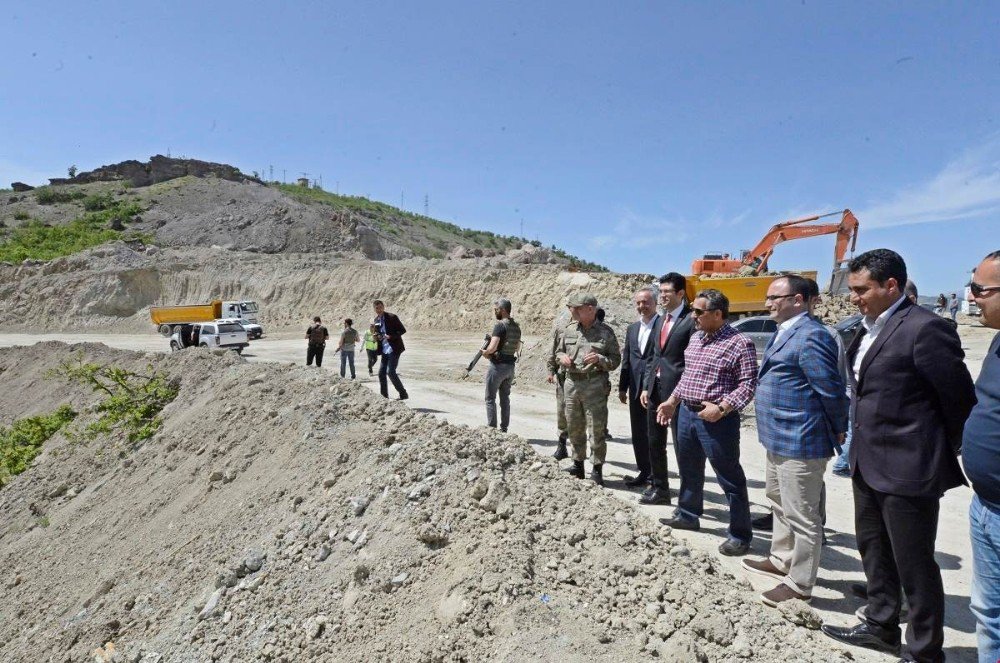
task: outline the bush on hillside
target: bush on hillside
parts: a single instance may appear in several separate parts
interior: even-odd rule
[[[63,405],[51,414],[25,418],[16,420],[9,429],[0,427],[0,487],[8,483],[12,477],[24,472],[41,452],[43,444],[53,435],[78,415],[69,405]]]

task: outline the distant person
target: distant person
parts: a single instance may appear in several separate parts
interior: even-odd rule
[[[590,417],[592,440],[592,467],[591,480],[603,487],[603,470],[607,449],[606,439],[601,433],[607,429],[607,407],[610,384],[608,374],[619,366],[621,359],[620,347],[613,329],[596,319],[597,301],[593,294],[577,293],[569,296],[568,303],[572,320],[562,331],[556,346],[556,360],[566,371],[565,404],[569,438],[573,448],[573,464],[568,473],[579,479],[585,479],[585,462],[587,455],[587,422]]]
[[[513,382],[517,355],[521,342],[521,331],[519,326],[511,317],[512,302],[504,298],[499,298],[494,303],[494,315],[497,321],[492,330],[489,343],[481,355],[490,361],[486,377],[485,396],[487,419],[487,425],[493,428],[497,427],[496,399],[499,394],[500,410],[500,431],[507,432],[510,419],[510,393]]]
[[[316,364],[317,368],[321,367],[326,342],[329,337],[328,329],[321,324],[321,318],[318,316],[314,316],[312,325],[308,327],[305,336],[308,342],[307,351],[307,366],[311,366],[314,360]]]
[[[340,376],[345,377],[346,367],[349,363],[350,369],[351,379],[356,379],[355,366],[355,347],[360,339],[358,332],[353,327],[353,320],[349,318],[344,320],[344,327],[341,333],[338,345],[337,350],[340,355]]]
[[[388,381],[391,381],[398,394],[399,400],[408,400],[408,394],[397,372],[400,356],[406,350],[402,337],[406,330],[399,318],[395,315],[386,311],[384,302],[380,300],[374,300],[373,305],[376,316],[373,322],[378,331],[378,338],[381,361],[379,373],[380,393],[384,398],[388,398]]]
[[[976,395],[978,400],[965,425],[961,447],[964,468],[974,492],[970,508],[970,528],[973,552],[971,609],[977,620],[977,640],[979,661],[1000,661],[1000,332],[993,337],[976,383]],[[970,287],[969,300],[977,304],[981,312],[983,326],[1000,330],[1000,251],[994,251],[985,258],[975,270]]]
[[[712,465],[729,506],[728,538],[719,547],[719,553],[729,556],[743,556],[749,551],[752,538],[751,520],[746,475],[740,463],[740,411],[753,400],[758,366],[754,342],[728,324],[729,299],[717,289],[706,289],[697,294],[690,309],[697,330],[685,350],[685,369],[672,395],[657,408],[657,422],[668,426],[674,416],[678,417],[677,453],[680,479],[678,505],[672,518],[661,518],[660,522],[678,530],[699,530],[704,507],[705,460]]]
[[[956,330],[944,320],[909,301],[902,293],[907,277],[906,264],[898,254],[883,248],[860,254],[849,263],[848,278],[851,300],[863,314],[862,330],[852,341],[846,354],[852,370],[854,437],[850,451],[857,542],[867,582],[867,601],[861,622],[847,628],[824,624],[821,631],[839,642],[901,655],[900,618],[903,590],[911,608],[902,658],[912,661],[943,661],[945,598],[940,570],[934,556],[941,496],[946,491],[965,482],[957,457],[962,441],[963,426],[975,401],[975,392]]]
[[[375,325],[371,324],[365,333],[363,341],[364,348],[367,354],[367,366],[369,375],[373,376],[373,367],[378,360],[379,356],[379,345],[376,339],[378,332]]]
[[[957,314],[960,307],[960,303],[957,297],[956,293],[952,293],[951,298],[949,302],[949,310],[951,317],[952,321],[957,323]]]
[[[759,560],[743,560],[742,567],[749,572],[778,580],[778,585],[761,595],[762,602],[771,606],[793,599],[809,601],[816,581],[822,547],[822,508],[823,478],[828,461],[843,439],[848,423],[848,401],[843,377],[839,369],[837,344],[823,324],[809,315],[811,290],[809,281],[797,274],[776,278],[769,286],[766,301],[772,319],[778,324],[776,333],[765,350],[758,373],[755,406],[759,441],[766,448],[765,491],[773,516],[773,532],[769,556]]]
[[[657,422],[657,411],[660,404],[668,399],[676,387],[685,369],[685,351],[692,336],[696,331],[690,307],[686,301],[686,278],[677,272],[669,272],[659,278],[658,290],[661,315],[651,332],[655,341],[654,354],[648,364],[640,401],[646,411],[651,473],[649,489],[639,497],[640,504],[653,505],[667,505],[671,503],[668,475],[667,434],[669,430],[674,443],[676,458],[678,439],[677,417],[673,418],[668,426]]]
[[[913,281],[908,279],[903,290],[905,296],[914,304],[919,305],[919,299],[917,287]]]
[[[645,487],[651,476],[650,460],[645,407],[640,401],[647,366],[653,355],[655,347],[655,340],[652,336],[652,331],[660,317],[656,310],[656,297],[648,287],[636,291],[632,299],[639,319],[629,325],[625,334],[618,388],[620,402],[629,405],[631,441],[638,471],[637,476],[625,480],[625,484],[631,487]]]
[[[939,315],[944,315],[947,307],[947,299],[944,293],[940,293],[936,303],[937,304],[936,311]]]

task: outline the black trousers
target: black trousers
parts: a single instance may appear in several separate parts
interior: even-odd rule
[[[321,367],[324,352],[325,348],[325,344],[315,344],[309,343],[307,350],[307,366],[311,366],[315,359],[316,367]]]
[[[629,406],[631,438],[636,463],[640,476],[649,477],[651,473],[648,437],[647,410],[640,403],[638,397],[629,398]]]
[[[648,407],[645,411],[647,430],[647,441],[649,457],[649,464],[653,486],[668,491],[667,427],[659,424],[656,420],[656,411],[661,402],[658,395],[659,380],[655,380],[653,386],[648,395]],[[675,413],[669,427],[676,446],[678,428],[677,424],[678,418]]]
[[[856,536],[868,585],[867,622],[889,638],[898,633],[902,589],[909,601],[910,617],[906,632],[906,650],[913,661],[932,663],[943,661],[945,595],[940,570],[934,558],[940,497],[907,497],[883,493],[868,486],[859,467],[853,477]]]

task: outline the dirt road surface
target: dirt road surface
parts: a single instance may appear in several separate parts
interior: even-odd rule
[[[467,380],[458,379],[482,340],[479,334],[410,333],[406,337],[408,350],[401,359],[400,374],[410,394],[409,406],[414,410],[439,416],[454,424],[481,426],[485,421],[482,378],[486,367],[480,364]],[[969,610],[971,559],[967,515],[972,492],[966,487],[948,491],[941,504],[937,559],[943,574],[947,605],[945,642],[949,661],[975,661],[975,621]],[[863,603],[850,593],[850,584],[864,580],[853,532],[853,504],[850,480],[827,474],[827,540],[812,604],[825,621],[842,626],[856,622],[853,612]],[[526,438],[540,454],[551,454],[556,436],[554,388],[524,381],[513,387],[511,432]],[[624,488],[621,478],[635,471],[629,431],[628,409],[613,396],[609,408],[609,428],[615,439],[610,443],[605,476],[610,492],[652,519],[670,515],[671,507],[642,507],[637,504],[638,493]],[[100,342],[115,348],[153,352],[168,352],[167,340],[152,333],[135,335],[99,334],[0,334],[0,347],[34,344],[41,341]],[[690,546],[713,554],[725,535],[727,510],[724,497],[709,469],[706,487],[706,510],[701,532],[677,532]],[[305,342],[297,333],[278,333],[252,343],[243,355],[250,362],[304,362]],[[751,421],[742,428],[742,461],[748,477],[754,515],[764,514],[764,454]],[[994,332],[976,324],[959,327],[971,373],[976,377]],[[378,379],[368,376],[364,351],[359,351],[355,360],[359,379],[377,393]],[[756,533],[752,554],[765,555],[769,546],[769,533]],[[339,372],[339,359],[329,343],[322,371]],[[863,650],[851,650],[859,660],[881,661],[887,658]],[[675,492],[679,484],[674,453],[670,450],[671,485]],[[719,556],[730,572],[739,575],[739,560]],[[764,591],[771,586],[752,577],[755,588]],[[527,336],[526,345],[541,340]]]

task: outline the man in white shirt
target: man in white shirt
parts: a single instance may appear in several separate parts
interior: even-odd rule
[[[645,288],[634,293],[635,308],[640,319],[628,326],[623,347],[619,386],[619,400],[629,405],[632,443],[639,475],[625,479],[628,486],[644,486],[651,475],[646,411],[640,400],[647,365],[653,354],[654,344],[649,342],[653,328],[659,319],[659,315],[656,310],[656,299],[652,290]]]

